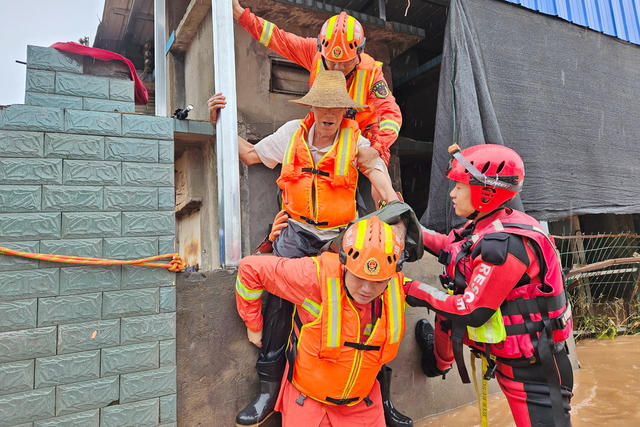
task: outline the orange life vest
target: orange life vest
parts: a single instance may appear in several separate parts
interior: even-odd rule
[[[338,137],[331,148],[316,165],[310,152],[307,141],[309,130],[314,122],[313,113],[309,113],[301,122],[301,126],[294,134],[285,152],[282,164],[281,174],[276,183],[283,191],[282,209],[287,211],[291,218],[314,225],[322,230],[344,226],[356,218],[355,192],[357,187],[358,171],[354,164],[358,149],[357,145],[360,133],[357,123],[353,120],[343,119],[338,133]]]
[[[360,56],[361,60],[357,67],[354,77],[348,91],[351,98],[358,104],[367,105],[368,94],[371,90],[374,78],[377,70],[382,68],[382,62],[376,61],[369,55],[362,53]],[[360,129],[364,131],[367,126],[374,123],[378,123],[378,117],[374,106],[368,103],[368,107],[363,109],[356,109],[355,119],[358,123]],[[325,69],[322,59],[322,55],[318,52],[313,60],[315,65],[310,72],[310,87],[312,86],[318,72]]]
[[[302,394],[325,404],[354,406],[369,395],[381,366],[396,357],[404,330],[404,311],[405,297],[402,287],[403,273],[396,273],[389,281],[387,287],[381,296],[382,306],[380,316],[372,326],[370,337],[362,343],[360,318],[343,286],[343,267],[336,253],[327,252],[313,258],[317,265],[322,298],[321,305],[307,300],[297,309],[306,309],[317,319],[302,326],[299,316],[294,314],[294,327],[287,350],[289,365],[288,379]]]

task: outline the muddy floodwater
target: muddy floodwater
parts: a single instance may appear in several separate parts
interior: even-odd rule
[[[593,339],[580,341],[577,348],[580,369],[574,371],[574,395],[571,401],[572,427],[580,427],[604,425],[613,425],[617,427],[640,425],[640,335],[618,337],[614,340],[597,340]],[[417,422],[415,427],[440,426],[480,426],[480,420],[477,405],[471,404],[461,408]],[[488,424],[492,427],[508,427],[515,425],[505,398],[499,393],[489,397],[488,406]]]

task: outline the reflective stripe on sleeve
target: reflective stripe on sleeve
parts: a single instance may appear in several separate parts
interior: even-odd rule
[[[244,284],[240,280],[238,275],[236,282],[236,291],[238,295],[245,300],[250,301],[256,300],[260,298],[263,292],[260,288],[259,290],[254,290],[246,288]]]
[[[379,130],[381,131],[387,129],[389,129],[393,130],[398,136],[400,129],[400,124],[394,120],[386,119],[380,122]]]
[[[320,316],[321,308],[320,304],[319,304],[314,301],[307,298],[308,299],[305,299],[301,306],[306,309],[309,313],[316,317]]]
[[[273,33],[274,25],[274,24],[270,22],[265,20],[264,23],[263,29],[261,34],[259,42],[265,46],[268,47],[271,38]]]

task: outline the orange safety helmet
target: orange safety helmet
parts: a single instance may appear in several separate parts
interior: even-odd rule
[[[516,196],[521,190],[524,177],[524,165],[520,156],[512,149],[505,146],[494,144],[481,144],[469,147],[461,151],[456,143],[448,148],[453,158],[446,177],[454,181],[469,184],[471,192],[470,196],[473,208],[480,212],[490,212],[496,209],[501,205]]]
[[[343,238],[339,258],[349,272],[362,279],[373,281],[380,281],[390,279],[395,273],[401,269],[404,258],[403,252],[395,234],[390,226],[374,215],[373,217],[355,222],[348,228]]]
[[[328,19],[323,25],[317,40],[318,49],[325,59],[335,62],[345,62],[354,58],[363,52],[366,39],[364,36],[364,31],[362,26],[358,20],[343,11],[339,15],[335,15]]]

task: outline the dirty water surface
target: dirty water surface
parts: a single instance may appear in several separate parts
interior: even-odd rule
[[[640,425],[640,335],[617,337],[614,341],[592,339],[580,341],[577,345],[577,351],[580,369],[574,371],[574,395],[571,401],[572,427],[582,427],[600,425],[613,425],[617,427],[636,426]],[[415,423],[415,427],[448,426],[480,426],[478,407],[475,403]],[[507,402],[501,392],[488,397],[488,424],[492,427],[510,427],[515,426]]]

